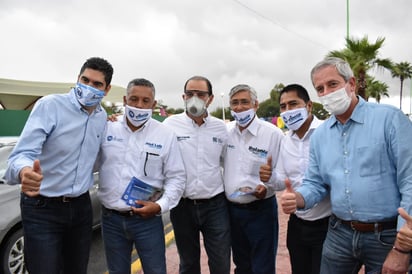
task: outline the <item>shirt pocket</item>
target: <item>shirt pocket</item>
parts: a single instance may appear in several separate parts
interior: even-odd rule
[[[357,153],[356,158],[359,164],[359,175],[362,177],[377,175],[385,173],[387,168],[384,162],[385,157],[386,153],[385,144],[374,144],[370,146],[366,146],[357,148]],[[356,159],[355,162],[356,165]]]
[[[143,164],[143,175],[150,178],[155,179],[162,179],[163,175],[163,162],[161,156],[159,152],[148,151],[144,151],[142,156]]]

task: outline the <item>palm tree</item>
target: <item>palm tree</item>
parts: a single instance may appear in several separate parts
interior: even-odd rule
[[[405,79],[412,78],[412,67],[410,63],[408,62],[401,62],[393,65],[392,68],[391,73],[393,78],[400,78],[400,109],[402,109],[403,86],[403,83]]]
[[[389,87],[388,86],[386,83],[376,80],[372,77],[368,77],[367,82],[367,92],[368,96],[375,98],[377,103],[380,103],[381,97],[384,96],[389,97],[388,90]]]
[[[334,57],[338,57],[347,61],[353,69],[355,76],[358,81],[357,92],[361,97],[367,100],[366,89],[367,84],[366,81],[367,76],[367,72],[374,68],[383,69],[381,68],[391,69],[392,65],[392,61],[387,58],[384,59],[378,58],[379,50],[382,46],[386,38],[377,38],[376,42],[371,44],[368,40],[367,36],[360,39],[350,38],[346,38],[346,48],[342,50],[338,51],[331,51],[327,56]]]

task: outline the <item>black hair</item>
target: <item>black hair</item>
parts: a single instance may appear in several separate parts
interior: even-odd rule
[[[91,57],[85,62],[81,68],[80,72],[79,76],[80,75],[87,69],[91,69],[99,71],[103,73],[105,78],[106,86],[110,85],[112,78],[113,72],[113,68],[111,64],[106,60],[102,58],[98,57]]]
[[[205,77],[201,76],[193,76],[187,80],[184,86],[184,91],[186,91],[186,88],[189,81],[193,80],[197,80],[204,81],[206,82],[209,94],[209,96],[213,95],[212,85],[210,81]]]
[[[298,97],[304,101],[306,103],[311,100],[308,93],[306,89],[302,86],[298,84],[291,84],[286,86],[280,91],[279,98],[279,102],[282,95],[283,94],[291,91],[295,91]]]

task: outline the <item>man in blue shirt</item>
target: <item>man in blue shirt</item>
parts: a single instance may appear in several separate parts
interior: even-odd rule
[[[102,98],[109,92],[113,71],[112,66],[104,59],[94,57],[89,59],[83,64],[77,79],[76,87],[66,94],[57,94],[45,96],[36,103],[26,123],[18,143],[10,156],[6,179],[10,185],[21,183],[21,211],[25,244],[25,260],[28,271],[32,274],[82,273],[86,274],[92,234],[92,209],[88,190],[93,184],[93,167],[105,129],[107,114],[100,105]]]
[[[332,211],[328,232],[323,249],[321,267],[321,273],[357,273],[363,264],[367,272],[380,270],[385,262],[384,270],[393,271],[393,265],[407,265],[410,255],[399,252],[395,240],[398,230],[404,223],[403,218],[397,218],[397,211],[400,206],[410,213],[412,209],[412,147],[409,140],[412,135],[412,124],[400,110],[392,106],[369,103],[355,94],[356,80],[348,63],[338,58],[330,57],[320,62],[312,70],[311,75],[312,81],[323,107],[333,115],[313,133],[311,140],[309,165],[301,186],[294,192],[289,183],[286,187],[286,191],[282,194],[281,203],[285,213],[294,213],[296,209],[303,210],[311,208],[319,202],[330,192]]]

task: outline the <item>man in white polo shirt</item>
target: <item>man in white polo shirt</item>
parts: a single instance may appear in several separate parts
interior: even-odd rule
[[[145,274],[166,274],[165,247],[163,223],[161,215],[176,206],[179,201],[184,189],[186,175],[180,151],[178,147],[175,134],[161,123],[151,118],[153,109],[156,105],[154,84],[145,79],[134,79],[128,83],[126,96],[124,96],[125,114],[118,122],[108,122],[108,128],[101,149],[99,161],[100,167],[100,185],[98,196],[103,206],[102,217],[102,231],[109,273],[130,273],[131,255],[134,244],[142,263],[142,267]],[[147,201],[125,197],[126,201],[122,199],[124,193],[131,180],[135,181],[140,180],[163,193],[161,197],[156,197]]]
[[[187,80],[184,86],[183,99],[185,103],[186,112],[168,117],[163,123],[175,131],[187,173],[186,186],[183,196],[177,207],[172,210],[170,214],[174,229],[176,243],[180,260],[179,274],[195,274],[206,273],[200,269],[200,233],[202,233],[206,252],[208,256],[209,270],[211,274],[230,274],[230,233],[227,201],[225,197],[221,167],[221,160],[227,140],[227,130],[223,121],[210,115],[207,110],[213,99],[212,85],[207,78],[200,76],[194,76]]]
[[[268,180],[267,184],[260,181],[259,173],[261,165],[270,164],[273,169],[278,158],[278,154],[283,138],[283,134],[281,130],[272,124],[261,120],[255,115],[258,107],[257,92],[250,86],[241,84],[234,87],[229,92],[231,112],[236,124],[230,128],[224,167],[224,179],[226,196],[229,200],[229,211],[230,215],[233,259],[236,266],[236,273],[260,273],[273,274],[275,263],[275,248],[274,244],[277,233],[275,226],[277,214],[276,207],[275,186],[272,184],[273,180]]]

